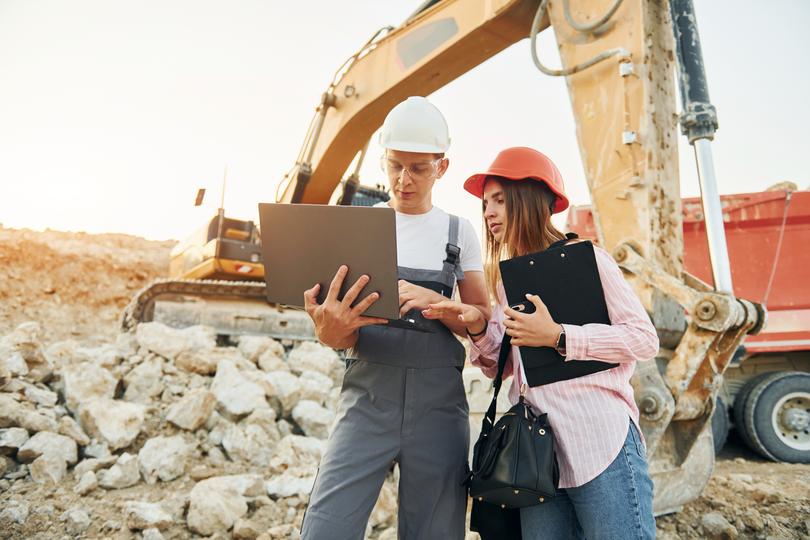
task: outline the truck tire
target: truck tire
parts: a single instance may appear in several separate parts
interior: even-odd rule
[[[751,394],[752,389],[762,380],[773,373],[762,373],[747,380],[735,397],[733,405],[733,415],[734,427],[739,436],[746,445],[750,448],[754,449],[754,444],[746,429],[743,412],[747,401]]]
[[[751,443],[751,448],[765,457],[775,461],[781,461],[793,463],[810,463],[810,373],[794,372],[773,372],[756,381],[745,400],[742,412],[742,426]]]
[[[716,399],[715,409],[711,418],[711,427],[713,436],[715,455],[719,454],[726,442],[729,433],[730,423],[728,409],[722,399],[718,396]]]

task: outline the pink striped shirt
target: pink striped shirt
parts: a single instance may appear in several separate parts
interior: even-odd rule
[[[527,386],[525,398],[536,412],[545,412],[554,431],[560,470],[560,488],[580,487],[602,473],[616,458],[626,438],[630,419],[638,426],[638,411],[630,381],[636,362],[653,359],[659,349],[657,334],[643,306],[623,276],[621,270],[605,250],[595,247],[596,260],[611,324],[563,325],[566,333],[566,361],[602,360],[620,364],[614,368],[574,379],[531,388]],[[471,346],[471,362],[491,378],[496,375],[498,354],[504,332],[503,309],[506,303],[504,290],[499,286],[499,298],[485,335]],[[518,347],[513,347],[503,377],[515,374],[509,393],[511,403],[516,403],[525,377]]]

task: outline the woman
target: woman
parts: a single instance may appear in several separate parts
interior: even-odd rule
[[[465,183],[465,190],[482,199],[486,241],[485,275],[490,293],[498,300],[489,322],[475,307],[448,300],[433,304],[423,314],[432,318],[454,313],[464,322],[471,340],[471,361],[490,377],[496,376],[498,355],[504,332],[512,337],[512,349],[504,376],[514,375],[509,397],[516,404],[521,391],[536,413],[546,413],[554,431],[560,470],[558,495],[544,503],[520,510],[523,538],[655,538],[655,523],[652,512],[652,485],[647,468],[644,443],[638,424],[638,411],[629,382],[636,362],[652,359],[658,351],[658,338],[645,310],[609,254],[601,248],[593,247],[611,324],[588,324],[581,326],[556,323],[538,296],[526,296],[536,307],[534,314],[521,314],[508,307],[499,273],[498,261],[543,250],[565,236],[552,225],[550,216],[568,207],[560,173],[550,159],[534,149],[519,147],[501,151],[487,172],[471,176]],[[528,389],[518,346],[555,346],[566,361],[599,360],[619,364],[611,370]]]

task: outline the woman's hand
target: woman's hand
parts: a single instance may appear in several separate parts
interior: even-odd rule
[[[508,318],[504,322],[506,334],[512,337],[511,343],[516,346],[549,347],[555,347],[560,334],[563,330],[562,326],[554,321],[545,305],[537,295],[526,294],[526,298],[533,303],[536,309],[533,314],[523,314],[508,307],[503,311]]]
[[[429,304],[439,302],[444,297],[435,291],[415,285],[405,280],[399,280],[398,284],[400,308],[400,316],[404,316],[409,311],[413,309],[425,310]]]
[[[434,304],[430,304],[427,309],[422,311],[422,315],[426,318],[431,319],[445,319],[451,317],[455,317],[465,324],[468,333],[473,334],[478,334],[486,330],[487,324],[486,319],[479,309],[474,306],[451,300],[446,299]]]

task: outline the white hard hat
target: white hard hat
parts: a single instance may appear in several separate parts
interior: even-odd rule
[[[387,149],[411,152],[428,153],[445,153],[450,145],[449,131],[446,120],[438,108],[423,97],[413,96],[395,106],[385,118],[380,135],[380,145]]]

